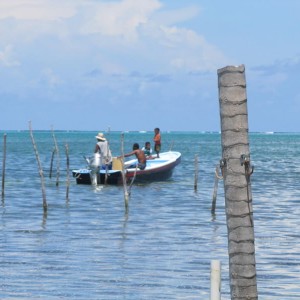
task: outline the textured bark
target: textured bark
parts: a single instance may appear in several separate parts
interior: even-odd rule
[[[228,239],[229,266],[231,294],[231,299],[258,299],[256,275],[253,216],[252,199],[250,177],[250,155],[248,137],[248,121],[245,70],[243,65],[237,67],[229,66],[218,70],[219,99],[221,124],[222,158],[224,164],[223,171]],[[243,154],[248,160],[243,160]]]

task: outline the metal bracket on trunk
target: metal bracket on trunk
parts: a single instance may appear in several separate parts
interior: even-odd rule
[[[250,155],[242,154],[240,158],[240,160],[241,166],[245,166],[245,170],[246,176],[251,176],[253,174],[254,170],[254,166],[251,166],[250,161]]]

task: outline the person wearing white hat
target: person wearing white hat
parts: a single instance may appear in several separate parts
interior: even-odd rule
[[[101,156],[101,169],[111,169],[112,167],[112,156],[111,151],[110,151],[108,142],[104,136],[104,134],[100,132],[94,137],[96,137],[97,140],[97,144],[96,144],[94,153],[99,153]]]

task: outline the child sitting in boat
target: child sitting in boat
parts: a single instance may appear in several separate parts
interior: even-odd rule
[[[152,154],[152,150],[150,142],[145,142],[145,146],[141,149],[144,151],[146,158],[147,159],[153,159]]]

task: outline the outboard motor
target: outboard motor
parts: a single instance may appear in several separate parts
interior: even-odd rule
[[[87,161],[89,169],[91,170],[90,174],[91,182],[92,185],[97,185],[97,178],[100,170],[101,162],[101,156],[99,153],[95,153],[92,157],[88,158],[85,157],[86,161]]]

